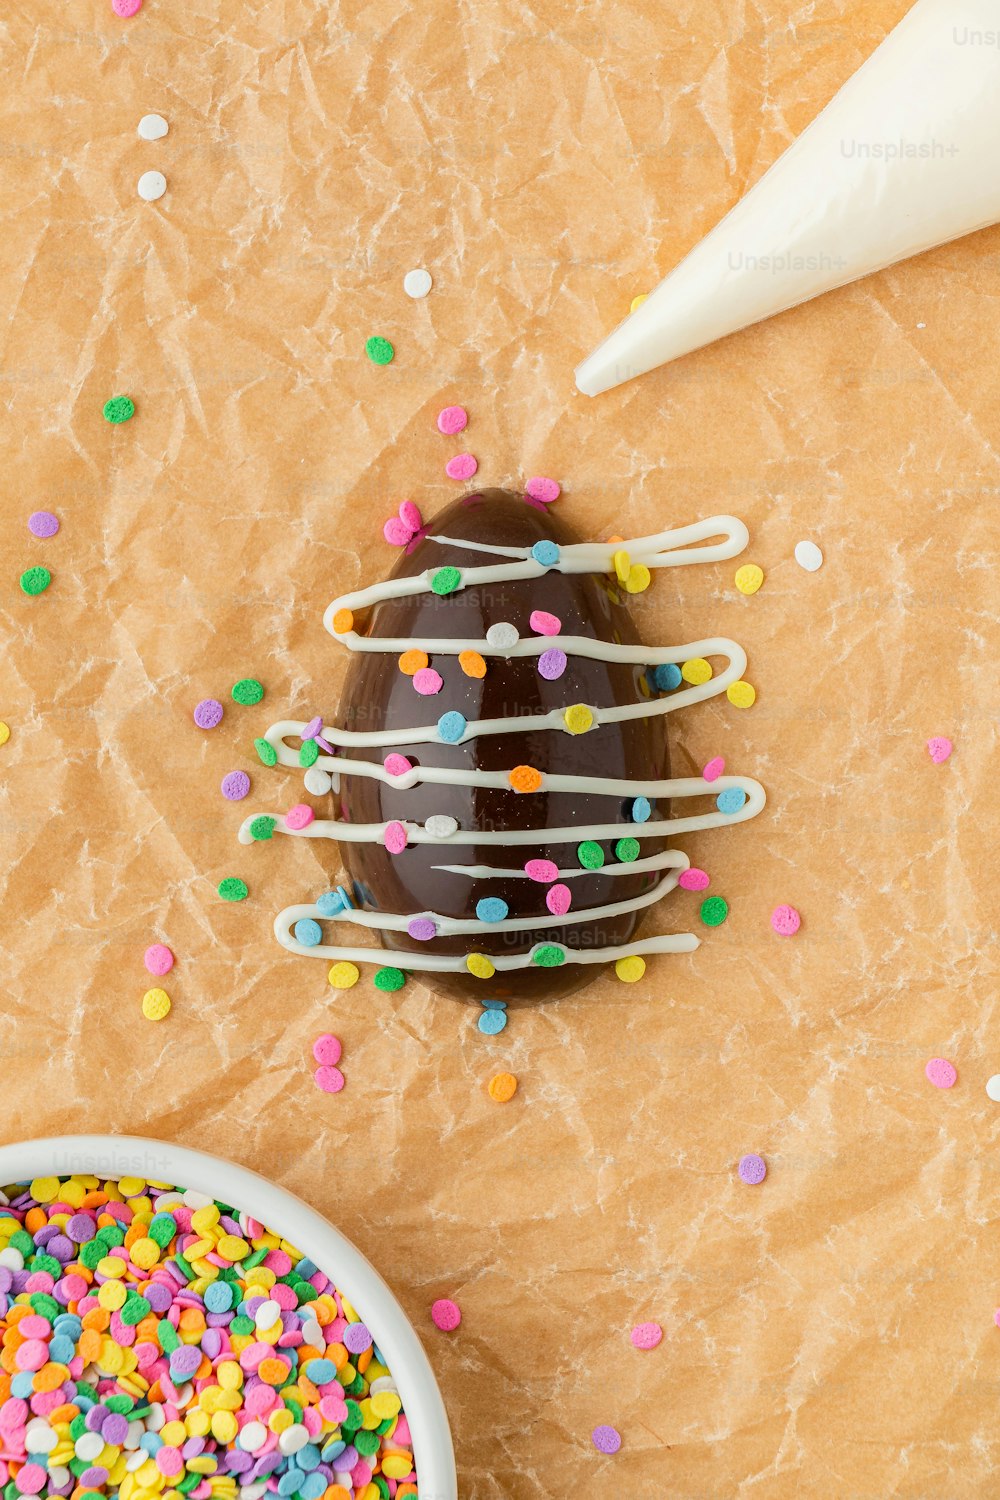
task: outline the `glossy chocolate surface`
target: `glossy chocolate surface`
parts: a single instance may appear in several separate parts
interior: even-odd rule
[[[549,858],[561,868],[578,868],[577,841],[556,844],[547,837],[547,828],[580,826],[620,820],[622,837],[641,831],[629,818],[630,797],[614,794],[617,781],[666,778],[669,770],[665,716],[597,727],[582,736],[547,730],[478,738],[460,746],[442,743],[394,746],[416,765],[508,771],[519,764],[558,774],[603,777],[610,794],[540,793],[422,784],[404,790],[361,776],[341,780],[340,817],[346,821],[379,823],[396,819],[422,823],[433,814],[452,815],[463,829],[538,829],[537,843],[511,845],[419,844],[393,856],[380,844],[340,844],[359,907],[407,915],[428,911],[458,918],[474,918],[477,901],[495,895],[508,902],[510,918],[537,916],[537,930],[504,934],[482,923],[480,933],[421,942],[404,933],[383,932],[383,947],[424,952],[508,954],[524,952],[540,941],[587,949],[629,943],[639,922],[634,913],[588,922],[585,909],[633,899],[651,889],[660,877],[655,871],[611,878],[599,869],[568,881],[579,920],[562,925],[547,912],[544,885],[522,878],[472,879],[434,868],[443,864],[487,865],[522,870],[528,858]],[[571,655],[562,678],[548,682],[537,671],[537,658],[488,658],[485,679],[465,677],[455,656],[433,656],[434,639],[483,640],[490,625],[508,621],[527,637],[531,610],[543,609],[560,617],[563,634],[630,643],[638,640],[624,592],[611,577],[548,572],[539,578],[468,587],[444,598],[432,593],[378,604],[356,627],[372,636],[407,637],[426,652],[445,683],[439,695],[422,698],[390,655],[354,654],[336,725],[366,732],[426,724],[455,709],[469,720],[546,712],[579,703],[600,707],[635,703],[641,696],[645,667],[600,662]],[[555,515],[518,495],[492,489],[464,496],[431,520],[433,534],[525,548],[547,538],[565,546],[580,540]],[[583,986],[607,967],[567,963],[554,969],[531,966],[482,980],[464,972],[416,976],[437,991],[466,999],[555,999]],[[391,577],[421,574],[444,566],[485,567],[500,559],[423,539],[393,569]],[[666,839],[642,839],[642,858],[659,853]],[[615,862],[614,839],[601,841],[607,865]],[[670,815],[664,800],[654,804],[653,819]],[[351,751],[381,763],[382,752]]]

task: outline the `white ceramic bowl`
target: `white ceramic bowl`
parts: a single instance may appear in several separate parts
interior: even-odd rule
[[[70,1175],[77,1171],[112,1179],[133,1175],[204,1192],[240,1208],[289,1239],[344,1291],[370,1330],[395,1378],[411,1431],[420,1500],[457,1500],[457,1481],[454,1454],[447,1416],[431,1367],[415,1332],[389,1288],[364,1256],[330,1223],[295,1196],[249,1170],[210,1154],[145,1137],[82,1135],[36,1139],[0,1147],[0,1186],[25,1181],[40,1175]]]

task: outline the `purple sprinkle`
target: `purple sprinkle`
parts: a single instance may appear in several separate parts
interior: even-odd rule
[[[207,1328],[200,1340],[202,1350],[210,1359],[215,1360],[221,1351],[222,1341],[217,1329]]]
[[[195,1436],[188,1439],[183,1445],[181,1450],[185,1460],[199,1456],[204,1452],[206,1444],[204,1438]]]
[[[413,938],[420,941],[430,941],[436,934],[436,925],[432,920],[425,918],[415,918],[408,923],[407,932]]]
[[[9,1291],[13,1281],[12,1275],[8,1268],[4,1267],[0,1267],[0,1294],[4,1294]]]
[[[56,515],[47,511],[36,511],[29,517],[28,528],[35,537],[42,539],[49,538],[57,534],[60,528],[60,523]]]
[[[143,1294],[149,1303],[152,1310],[157,1313],[165,1313],[171,1304],[171,1295],[168,1288],[156,1281],[147,1286]]]
[[[93,1489],[103,1485],[107,1482],[109,1475],[108,1471],[105,1467],[97,1465],[86,1469],[79,1475],[77,1483],[88,1489]]]
[[[335,752],[334,746],[325,739],[322,734],[318,734],[314,737],[318,746],[332,756]]]
[[[94,1236],[96,1229],[96,1222],[89,1214],[74,1214],[65,1225],[65,1232],[69,1239],[78,1244],[88,1243]]]
[[[198,1349],[188,1345],[184,1345],[172,1352],[169,1360],[172,1379],[174,1371],[184,1375],[194,1374],[202,1360]]]
[[[221,722],[224,712],[222,704],[217,700],[209,698],[199,702],[194,711],[193,717],[197,727],[208,730],[214,728]]]
[[[301,740],[305,742],[315,738],[321,731],[323,727],[322,716],[316,716],[308,722],[301,732]]]
[[[541,654],[538,660],[538,673],[547,680],[558,680],[565,671],[567,663],[566,653],[557,648],[550,648]]]
[[[71,1239],[60,1233],[49,1240],[46,1246],[46,1252],[56,1258],[62,1263],[68,1262],[75,1254],[75,1249]]]
[[[92,1432],[100,1432],[104,1423],[111,1414],[110,1410],[98,1404],[90,1408],[85,1417],[85,1427]]]
[[[106,1443],[117,1446],[123,1444],[128,1434],[128,1423],[123,1414],[109,1411],[101,1427],[101,1434]]]
[[[621,1446],[622,1440],[620,1435],[614,1427],[607,1425],[599,1425],[592,1431],[592,1440],[598,1451],[610,1455],[618,1452]]]
[[[228,801],[240,801],[248,795],[251,785],[249,776],[244,770],[229,772],[223,779],[221,785],[222,794]]]
[[[338,1456],[337,1463],[340,1468],[341,1472],[349,1471],[354,1468],[361,1456],[353,1445],[349,1444],[345,1450]]]
[[[757,1154],[749,1154],[742,1157],[738,1166],[738,1172],[741,1179],[746,1185],[759,1185],[767,1175],[767,1167],[763,1158]]]
[[[344,1334],[343,1342],[350,1353],[359,1354],[367,1350],[373,1343],[372,1335],[363,1323],[349,1324]]]

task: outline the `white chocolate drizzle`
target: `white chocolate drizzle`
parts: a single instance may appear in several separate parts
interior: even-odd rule
[[[507,790],[511,796],[556,792],[606,795],[614,799],[715,797],[729,789],[740,789],[745,799],[739,809],[640,822],[614,821],[560,828],[491,830],[456,827],[444,837],[424,825],[403,820],[363,824],[317,818],[303,828],[287,828],[280,813],[256,814],[243,820],[239,842],[254,843],[253,825],[265,817],[280,834],[353,843],[385,843],[387,830],[401,822],[407,845],[436,844],[449,851],[467,845],[507,847],[631,838],[639,841],[746,821],[764,808],[765,790],[752,778],[724,776],[709,784],[701,778],[618,780],[542,772],[535,793],[516,793],[507,772],[416,765],[396,776],[376,761],[320,753],[312,768],[329,772],[335,792],[341,775],[369,777],[403,790],[421,783]],[[691,525],[620,543],[551,546],[555,561],[538,561],[531,548],[506,548],[431,534],[432,543],[510,559],[504,563],[457,569],[459,581],[445,596],[469,586],[538,578],[548,571],[572,574],[613,572],[615,553],[626,551],[630,564],[655,569],[732,558],[746,547],[748,530],[737,517],[717,516]],[[746,653],[733,641],[717,637],[676,647],[646,648],[577,636],[531,634],[499,648],[487,640],[436,639],[425,644],[428,655],[444,658],[473,650],[485,659],[538,657],[555,646],[569,656],[650,667],[712,657],[725,658],[725,668],[709,680],[660,699],[607,708],[588,705],[593,727],[666,713],[724,692],[746,669]],[[334,920],[367,931],[404,932],[416,921],[432,921],[436,935],[489,939],[490,934],[547,931],[641,911],[673,890],[690,861],[682,851],[669,849],[648,858],[604,863],[599,873],[613,877],[630,873],[665,872],[651,889],[626,901],[494,921],[449,917],[432,911],[405,915],[343,908]],[[297,905],[278,913],[274,928],[277,939],[289,951],[330,961],[375,962],[414,972],[463,972],[478,949],[473,940],[467,954],[436,954],[431,940],[424,951],[302,943],[293,932],[298,921],[329,922],[318,905]],[[440,568],[388,580],[332,600],[324,615],[325,628],[352,651],[398,655],[419,645],[410,638],[373,637],[333,627],[339,612],[365,610],[386,601],[429,594]],[[657,935],[624,945],[577,949],[544,939],[522,954],[487,955],[494,971],[507,972],[532,966],[542,949],[559,951],[558,963],[592,964],[645,954],[693,951],[701,941],[692,933]],[[438,723],[397,730],[351,731],[323,725],[321,735],[333,748],[383,750],[443,740]],[[548,713],[468,721],[451,714],[464,728],[448,744],[542,729],[572,733],[564,715],[572,703]],[[299,751],[285,741],[307,729],[303,721],[283,720],[271,725],[264,737],[282,766],[300,767]],[[433,868],[472,878],[531,878],[525,869],[443,862]],[[559,870],[556,879],[569,880],[597,872],[583,866]]]

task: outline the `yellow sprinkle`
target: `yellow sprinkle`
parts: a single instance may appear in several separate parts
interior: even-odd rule
[[[695,685],[701,685],[708,682],[713,677],[713,670],[709,662],[702,658],[694,658],[684,663],[681,669],[682,678],[689,683]]]
[[[272,1433],[280,1433],[294,1424],[295,1418],[292,1412],[286,1408],[282,1407],[272,1414],[267,1424]]]
[[[250,1248],[246,1241],[238,1236],[229,1234],[221,1236],[216,1247],[218,1254],[230,1261],[237,1261],[249,1255]]]
[[[400,1455],[387,1454],[382,1462],[382,1472],[389,1478],[401,1479],[411,1472],[412,1466],[412,1461],[409,1456],[404,1457]]]
[[[121,1192],[126,1198],[135,1197],[144,1191],[146,1184],[146,1179],[134,1176],[123,1176],[119,1181],[118,1185]]]
[[[482,954],[474,953],[469,955],[466,960],[466,965],[470,973],[477,977],[485,979],[491,978],[495,972],[495,967],[489,958]]]
[[[99,1304],[108,1311],[116,1310],[124,1306],[128,1294],[125,1286],[121,1281],[109,1280],[100,1287],[97,1294]]]
[[[626,591],[632,594],[644,592],[649,586],[651,581],[650,570],[644,565],[636,564],[631,566],[625,582]]]
[[[745,595],[752,595],[758,591],[764,580],[764,572],[757,564],[745,564],[737,570],[734,581],[738,590]]]
[[[732,704],[739,708],[750,708],[756,700],[756,691],[751,684],[743,680],[739,680],[729,685],[727,689],[727,697]]]
[[[211,1420],[210,1414],[203,1409],[195,1408],[188,1411],[185,1420],[185,1425],[189,1435],[203,1437],[207,1436],[210,1430]]]
[[[594,724],[594,716],[592,710],[585,704],[576,704],[566,709],[563,716],[568,732],[574,735],[586,733]]]
[[[179,1421],[173,1421],[165,1424],[159,1434],[164,1444],[173,1447],[181,1447],[186,1440],[187,1434],[183,1423]]]
[[[615,966],[617,978],[626,983],[633,983],[641,979],[645,973],[646,967],[644,959],[639,956],[631,956],[618,959]]]
[[[157,1263],[159,1259],[159,1245],[147,1236],[136,1241],[132,1246],[130,1252],[130,1257],[134,1265],[142,1269],[152,1269]]]
[[[142,1012],[145,1018],[152,1021],[158,1021],[164,1019],[171,1009],[171,1002],[167,993],[161,988],[153,988],[146,992],[142,1001]]]
[[[613,555],[612,560],[618,580],[623,584],[627,582],[631,566],[631,561],[628,552],[624,550],[617,550]]]
[[[238,1363],[234,1361],[225,1361],[216,1368],[216,1376],[221,1386],[225,1389],[233,1391],[238,1390],[244,1383],[244,1372]]]
[[[212,1418],[211,1429],[213,1437],[221,1443],[229,1443],[235,1438],[238,1431],[238,1423],[232,1412],[222,1410],[215,1413]]]
[[[127,1268],[124,1260],[116,1256],[106,1256],[99,1261],[96,1269],[103,1277],[114,1279],[124,1277]]]
[[[649,294],[640,294],[633,298],[630,304],[630,313],[634,313],[647,299]]]
[[[333,964],[328,973],[328,980],[331,986],[340,989],[348,989],[354,986],[358,981],[360,976],[359,969],[352,962],[342,961]]]
[[[59,1194],[60,1186],[58,1178],[53,1176],[35,1178],[30,1185],[31,1196],[41,1203],[53,1202]]]
[[[371,1405],[380,1422],[395,1417],[401,1409],[401,1403],[398,1395],[391,1391],[382,1391],[371,1398]]]

